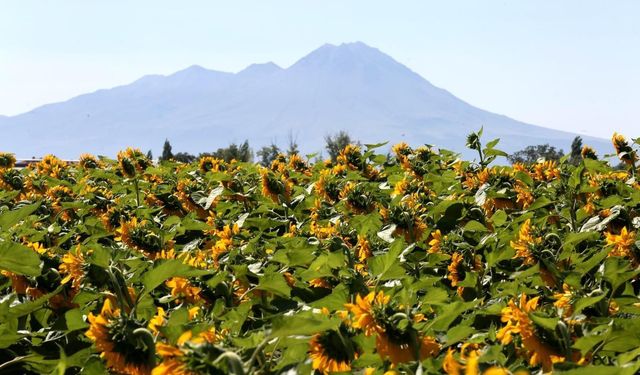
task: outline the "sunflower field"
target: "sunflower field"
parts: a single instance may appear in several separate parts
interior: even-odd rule
[[[382,145],[346,146],[336,160],[312,163],[297,154],[279,156],[269,167],[205,157],[191,164],[168,161],[155,164],[134,148],[120,152],[116,161],[84,154],[78,163],[70,164],[50,155],[24,169],[17,169],[13,154],[0,153],[0,374],[318,374],[341,373],[370,374],[636,374],[640,369],[640,185],[636,178],[638,140],[628,141],[616,133],[612,141],[621,165],[615,168],[586,146],[579,161],[540,161],[531,165],[499,166],[497,140],[482,145],[480,134],[470,134],[466,145],[478,154],[476,161],[461,161],[456,153],[425,146],[394,145],[390,154],[376,152]]]

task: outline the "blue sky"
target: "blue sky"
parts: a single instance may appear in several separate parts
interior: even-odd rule
[[[608,138],[614,130],[640,137],[640,22],[640,1],[542,0],[499,1],[489,0],[448,1],[300,0],[169,1],[19,0],[3,2],[0,18],[0,115],[15,115],[46,103],[64,100],[82,93],[127,83],[149,73],[167,74],[194,64],[217,70],[237,71],[254,62],[272,61],[284,67],[323,44],[362,41],[387,53],[435,84],[476,106],[534,124]]]

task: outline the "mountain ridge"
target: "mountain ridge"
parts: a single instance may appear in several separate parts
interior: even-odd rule
[[[416,145],[427,143],[464,153],[465,134],[484,126],[486,138],[502,137],[500,147],[509,153],[531,144],[549,143],[567,150],[575,134],[536,126],[477,108],[444,89],[438,87],[386,54],[361,42],[337,45],[326,44],[299,59],[289,67],[283,68],[272,62],[250,65],[235,73],[213,70],[194,65],[168,75],[146,75],[130,83],[76,96],[66,101],[48,104],[16,116],[0,118],[0,127],[11,136],[0,139],[0,148],[14,152],[20,157],[40,156],[46,153],[54,153],[63,157],[77,157],[82,151],[113,156],[118,150],[130,145],[153,150],[157,155],[165,138],[169,139],[176,150],[194,153],[211,151],[230,143],[248,140],[255,149],[279,139],[282,144],[290,133],[301,135],[297,140],[303,152],[322,151],[325,135],[345,129],[355,138],[367,143],[404,141]],[[584,141],[602,152],[608,147],[608,141],[582,135]]]

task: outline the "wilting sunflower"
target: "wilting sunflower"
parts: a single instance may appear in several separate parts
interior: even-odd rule
[[[151,369],[150,359],[153,348],[148,347],[153,343],[143,338],[139,330],[143,325],[132,318],[121,314],[120,309],[114,308],[110,300],[106,298],[99,315],[88,314],[90,326],[85,335],[91,340],[110,370],[116,373],[132,375],[145,375],[150,373]]]
[[[347,331],[343,325],[339,330],[330,330],[313,336],[310,342],[309,356],[312,361],[312,365],[313,369],[323,374],[329,374],[335,372],[347,372],[351,370],[351,362],[359,357],[359,355],[356,344],[351,340],[351,336]]]
[[[515,258],[523,258],[525,265],[533,265],[536,261],[531,251],[531,248],[541,243],[542,239],[539,237],[534,236],[533,232],[534,228],[531,224],[531,219],[527,219],[520,228],[517,239],[510,242],[511,247],[516,251]]]
[[[361,169],[363,165],[362,154],[359,146],[353,144],[349,144],[342,149],[337,157],[337,161],[338,163],[349,167],[353,169]]]
[[[544,371],[551,371],[554,363],[564,362],[565,358],[563,356],[556,354],[554,350],[537,337],[534,324],[529,317],[529,314],[537,309],[539,297],[535,297],[529,300],[525,294],[522,294],[517,304],[513,299],[509,301],[508,306],[502,309],[502,313],[501,321],[507,324],[499,330],[496,336],[501,342],[503,346],[512,343],[514,334],[518,334],[521,338],[522,345],[525,350],[529,360],[529,365],[534,366],[541,365]]]

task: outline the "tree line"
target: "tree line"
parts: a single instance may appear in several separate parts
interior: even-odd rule
[[[174,153],[172,145],[168,139],[165,140],[161,156],[159,158],[160,161],[172,160],[180,162],[189,163],[204,157],[214,157],[227,161],[236,160],[242,162],[253,162],[256,155],[259,163],[265,166],[269,165],[281,154],[289,154],[287,155],[299,154],[298,144],[294,139],[290,137],[287,149],[281,149],[277,144],[273,143],[267,146],[264,146],[254,153],[247,140],[240,144],[232,143],[227,147],[218,148],[217,151],[201,153],[196,156],[187,152],[180,152]],[[336,160],[341,150],[349,144],[359,144],[359,141],[352,139],[350,135],[345,131],[341,131],[336,134],[325,136],[325,148],[331,160]],[[151,149],[147,153],[147,157],[153,160],[153,155]]]
[[[232,143],[227,147],[219,148],[215,151],[193,155],[187,152],[180,152],[174,153],[169,140],[165,140],[159,161],[172,160],[187,163],[197,160],[203,157],[210,156],[224,160],[228,162],[234,159],[241,162],[253,162],[255,157],[261,165],[268,166],[281,154],[293,155],[299,153],[298,143],[290,136],[288,145],[286,149],[282,149],[275,143],[262,147],[254,153],[247,140],[240,144]],[[528,146],[507,156],[510,163],[518,163],[529,164],[534,163],[541,159],[558,161],[565,156],[564,151],[548,144]],[[325,149],[330,159],[335,161],[341,150],[347,145],[354,143],[359,144],[359,141],[355,140],[344,130],[332,135],[325,136]],[[583,143],[581,136],[576,136],[572,142],[570,151],[569,162],[576,164],[580,162]],[[150,149],[147,154],[150,159],[154,158]]]

